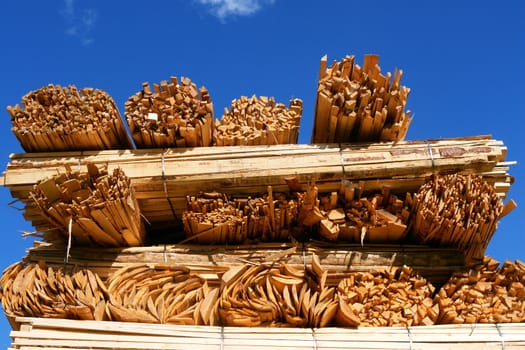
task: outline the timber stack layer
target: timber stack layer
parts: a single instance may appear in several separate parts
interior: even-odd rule
[[[13,125],[12,130],[23,148],[27,152],[65,151],[70,150],[97,150],[123,148],[131,148],[132,144],[113,99],[105,92],[98,89],[88,88],[78,89],[73,85],[66,87],[50,84],[27,94],[22,97],[22,107],[18,105],[7,107]]]
[[[241,97],[225,110],[221,121],[213,122],[213,104],[207,90],[184,78],[148,85],[126,101],[125,116],[137,149],[132,149],[129,135],[111,147],[96,139],[92,148],[82,143],[79,149],[35,136],[68,140],[77,136],[70,131],[81,119],[77,110],[89,110],[88,132],[101,129],[92,119],[111,116],[116,131],[121,117],[107,109],[115,104],[95,89],[47,87],[23,97],[25,109],[9,106],[14,131],[28,154],[13,154],[0,180],[23,205],[24,216],[36,229],[23,234],[40,237],[22,260],[5,269],[0,280],[0,295],[4,311],[12,326],[13,349],[60,348],[73,347],[81,349],[184,347],[245,349],[273,345],[285,348],[404,348],[419,343],[427,350],[453,346],[524,348],[525,298],[525,264],[520,261],[499,263],[484,255],[500,219],[517,207],[513,199],[503,202],[512,183],[504,143],[487,136],[403,142],[411,117],[405,110],[409,89],[400,85],[402,71],[381,75],[376,55],[366,55],[362,69],[351,55],[327,68],[325,55],[321,61],[312,144],[296,145],[303,101],[293,98],[288,107],[270,97]],[[31,129],[24,121],[44,129]]]

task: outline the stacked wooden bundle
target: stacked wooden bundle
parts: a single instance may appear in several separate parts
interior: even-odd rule
[[[391,271],[373,271],[356,274],[341,281],[336,289],[339,300],[339,306],[336,317],[337,325],[350,327],[365,326],[401,326],[432,325],[437,321],[439,313],[439,307],[434,304],[432,298],[434,287],[423,278],[414,274],[411,268],[405,267]]]
[[[342,241],[376,243],[393,243],[399,241],[405,236],[410,214],[405,202],[397,198],[388,187],[383,187],[380,193],[364,194],[362,188],[362,184],[355,184],[343,179],[339,193],[333,192],[316,196],[317,188],[313,184],[302,198],[313,204],[300,205],[302,215],[297,221],[304,226],[310,226],[314,223],[319,222],[319,235],[330,241]],[[303,200],[300,204],[304,204]]]
[[[499,262],[489,257],[485,257],[483,264],[466,272],[454,274],[450,279],[440,290],[434,299],[440,308],[439,323],[492,323],[525,322],[525,263],[518,261],[513,262],[507,261],[500,267]]]
[[[112,98],[105,92],[99,89],[85,88],[79,90],[73,85],[66,87],[51,84],[30,92],[22,97],[22,105],[8,106],[7,110],[11,116],[12,130],[23,148],[27,152],[61,151],[76,150],[97,150],[117,148],[133,148],[118,110]]]
[[[166,265],[156,265],[152,267],[138,263],[123,268],[117,271],[108,278],[107,282],[109,298],[108,307],[111,320],[131,322],[179,324],[194,325],[216,325],[218,321],[216,303],[219,289],[208,287],[206,281],[198,277],[191,276],[188,269],[180,266]]]
[[[148,83],[144,81],[142,90],[131,96],[125,104],[125,115],[134,141],[137,148],[156,148],[210,146],[212,142],[213,128],[213,105],[207,89],[203,86],[199,88],[188,77],[182,77],[180,83],[176,77],[171,77],[169,82],[165,80],[159,83],[153,83],[154,92]]]
[[[205,244],[222,243],[242,243],[249,239],[255,239],[265,241],[282,241],[288,239],[289,232],[296,219],[297,207],[296,201],[289,199],[282,193],[273,194],[272,187],[269,185],[267,194],[261,197],[250,197],[229,199],[227,195],[216,192],[206,192],[196,196],[187,196],[187,211],[183,212],[182,219],[187,240]]]
[[[355,56],[347,56],[340,62],[335,61],[330,67],[326,68],[327,55],[321,59],[312,142],[319,143],[368,141],[396,141],[404,139],[411,120],[409,111],[405,112],[405,106],[410,89],[400,85],[402,70],[395,70],[393,78],[390,72],[385,75],[381,74],[378,64],[379,59],[378,55],[365,55],[362,67],[355,63]]]
[[[334,301],[335,289],[332,287],[326,287],[324,282],[326,278],[326,271],[322,271],[319,267],[312,268],[312,272],[296,269],[283,263],[280,267],[276,267],[261,265],[255,265],[249,268],[243,267],[234,270],[223,277],[224,283],[219,302],[219,312],[222,324],[228,326],[246,326],[250,327],[267,326],[323,327],[332,321],[338,304]],[[314,276],[309,284],[309,275]]]
[[[302,100],[298,99],[291,99],[288,109],[283,103],[276,103],[273,97],[269,98],[265,96],[256,97],[254,94],[251,98],[244,96],[237,100],[233,100],[230,109],[225,108],[221,121],[216,123],[216,127],[214,135],[214,144],[218,146],[252,145],[297,144],[299,127],[302,111]]]
[[[496,229],[498,220],[516,205],[512,200],[504,207],[493,186],[486,183],[480,175],[470,175],[452,174],[450,175],[438,175],[426,182],[413,197],[411,205],[413,214],[413,233],[424,243],[429,243],[452,246],[461,250],[465,253],[467,261],[482,258],[485,250]]]
[[[2,306],[7,317],[25,316],[90,320],[105,320],[105,303],[107,291],[104,284],[97,274],[87,269],[75,269],[71,272],[67,272],[60,268],[47,267],[43,261],[37,264],[25,264],[20,262],[12,265],[5,269],[0,280],[0,290]]]
[[[120,168],[115,168],[110,176],[106,169],[99,169],[96,165],[89,163],[87,167],[87,172],[69,171],[40,181],[35,184],[30,195],[42,215],[56,230],[44,232],[44,238],[48,241],[69,241],[74,245],[126,246],[136,246],[143,245],[145,237],[145,230],[138,205],[129,179]]]

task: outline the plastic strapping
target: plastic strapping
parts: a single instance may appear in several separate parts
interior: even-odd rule
[[[303,265],[304,271],[306,274],[306,252],[304,242],[302,244],[302,249]]]
[[[81,159],[83,155],[83,151],[80,151],[80,155],[78,159],[77,168],[78,172],[82,171],[81,170]]]
[[[427,141],[429,140],[425,140],[431,161],[432,167],[433,172],[435,169],[435,163],[434,156],[431,144]]]
[[[220,349],[223,350],[224,348],[224,326],[219,327],[221,328],[221,335],[220,333],[221,338]]]
[[[165,265],[167,262],[167,249],[166,244],[164,244],[163,254],[163,258]]]
[[[68,241],[66,250],[66,254],[64,260],[64,265],[68,263],[69,262],[71,243],[72,245],[72,227],[73,221],[72,216],[69,221],[68,228]]]
[[[411,328],[407,326],[406,329],[407,329],[407,333],[409,340],[409,349],[412,350],[413,348],[413,342],[412,335],[410,329]]]
[[[317,350],[318,349],[317,344],[317,338],[316,333],[314,328],[311,328],[312,332],[313,348],[315,350]]]
[[[342,174],[343,180],[346,179],[346,175],[344,163],[344,159],[343,156],[341,143],[339,143],[339,149],[340,161],[342,169]]]
[[[495,323],[495,326],[497,330],[500,337],[501,343],[501,349],[504,350],[505,350],[505,343],[504,338],[499,325],[498,323]]]
[[[166,199],[167,200],[172,214],[175,220],[177,221],[178,219],[173,206],[169,197],[167,189],[167,186],[165,174],[165,158],[164,153],[165,155],[165,150],[163,147],[161,155],[161,170],[163,185],[164,192]]]

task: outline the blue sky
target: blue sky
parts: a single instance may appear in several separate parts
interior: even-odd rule
[[[4,169],[10,153],[22,152],[10,129],[10,118],[4,107],[18,103],[24,94],[49,83],[82,87],[89,86],[105,90],[114,98],[122,113],[126,99],[140,90],[142,81],[158,82],[173,75],[190,77],[196,84],[207,86],[214,103],[216,119],[233,98],[254,94],[272,96],[285,103],[294,97],[304,99],[304,109],[300,133],[300,143],[309,143],[311,133],[319,60],[326,53],[330,61],[354,54],[360,64],[365,53],[379,53],[382,72],[393,71],[396,66],[404,70],[402,83],[412,89],[406,106],[416,114],[406,139],[423,139],[491,134],[508,146],[507,160],[519,161],[509,172],[517,178],[508,196],[518,202],[519,207],[502,221],[486,253],[501,261],[508,259],[525,259],[525,232],[523,228],[525,197],[525,151],[521,121],[525,116],[525,100],[523,96],[525,43],[525,3],[520,1],[380,1],[228,0],[164,0],[152,2],[135,1],[69,0],[37,1],[2,1],[0,13],[0,105],[3,116],[0,120],[1,160]],[[21,238],[20,231],[32,229],[22,218],[22,213],[7,206],[12,199],[7,189],[0,188],[0,214],[3,224],[3,248],[0,260],[1,269],[21,259],[31,242]],[[5,349],[9,343],[9,327],[4,317],[0,317],[0,340]]]

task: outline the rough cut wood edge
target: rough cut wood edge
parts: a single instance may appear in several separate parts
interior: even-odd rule
[[[453,348],[470,349],[525,349],[525,324],[489,324],[443,325],[408,327],[378,327],[353,329],[335,328],[312,329],[308,328],[249,328],[227,327],[185,326],[97,321],[87,321],[18,317],[15,321],[21,326],[10,333],[12,340],[11,349],[36,349],[47,346],[57,349],[73,347],[77,349],[141,349],[164,348],[186,348],[190,345],[202,349],[263,349],[269,346],[285,349],[397,349],[449,349]]]
[[[191,269],[193,273],[197,274],[213,283],[218,283],[221,275],[231,267],[248,264],[270,264],[283,262],[298,267],[311,264],[314,253],[319,257],[321,265],[329,271],[328,284],[335,285],[349,273],[374,269],[385,269],[408,265],[436,286],[444,284],[453,272],[465,270],[464,256],[458,251],[453,249],[413,245],[366,245],[362,247],[357,244],[329,244],[321,242],[310,242],[305,244],[283,243],[264,243],[256,245],[220,246],[196,245],[168,245],[144,247],[114,248],[71,248],[68,262],[64,265],[65,247],[45,243],[29,250],[24,260],[31,262],[45,261],[47,264],[59,267],[68,267],[79,266],[92,269],[104,278],[111,272],[123,266],[139,262],[155,264],[160,263],[183,265]]]

